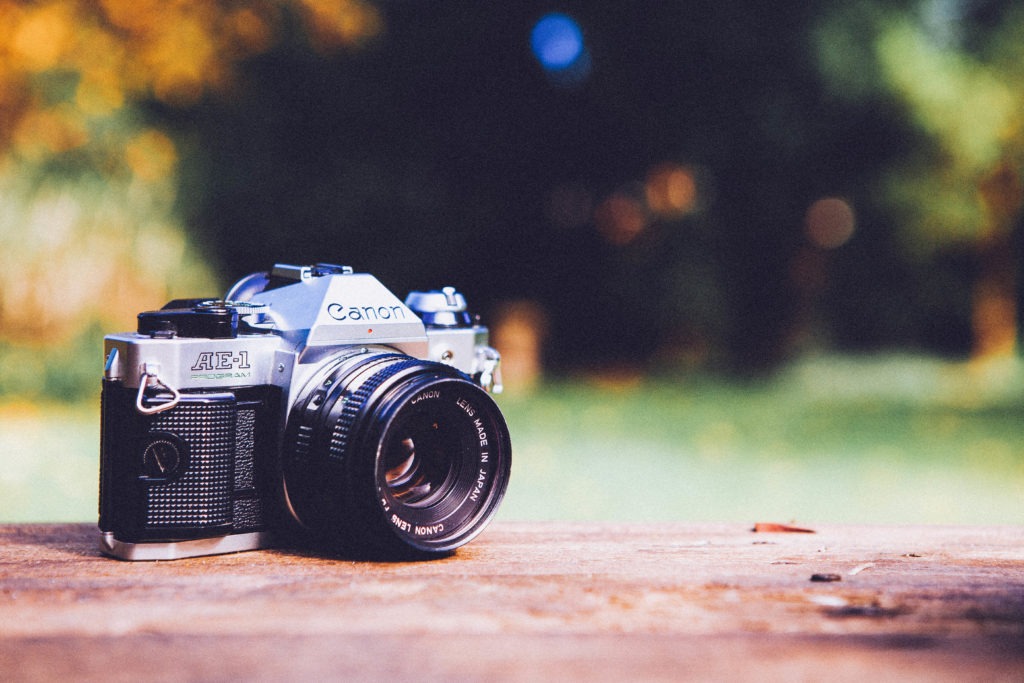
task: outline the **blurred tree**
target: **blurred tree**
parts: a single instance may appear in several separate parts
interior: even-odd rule
[[[327,50],[357,44],[375,35],[380,27],[376,11],[357,0],[243,0],[205,3],[151,0],[66,0],[30,2],[0,1],[0,394],[67,397],[94,385],[99,361],[94,354],[103,330],[132,328],[135,313],[174,296],[216,292],[220,287],[178,219],[180,145],[151,113],[153,102],[185,112],[209,97],[236,89],[237,63],[272,48],[291,18],[316,49]]]
[[[897,3],[864,0],[836,4],[820,26],[817,34],[821,67],[839,95],[853,100],[892,99],[900,103],[923,136],[922,143],[884,176],[881,190],[902,227],[904,249],[934,263],[935,255],[968,244],[976,262],[970,315],[974,357],[1008,356],[1014,352],[1017,336],[1017,265],[1014,234],[1019,226],[1024,192],[1024,10],[1017,3],[994,0],[917,0]]]
[[[1007,91],[1016,43],[998,3],[975,1],[960,23],[930,19],[926,8],[961,8],[956,0],[764,2],[563,2],[572,50],[554,60],[530,41],[535,26],[552,8],[547,0],[512,3],[225,0],[210,3],[100,0],[0,2],[0,259],[0,393],[29,386],[51,366],[50,384],[67,383],[68,367],[38,360],[39,340],[93,350],[103,329],[131,327],[133,314],[176,295],[215,294],[228,280],[276,261],[338,260],[375,273],[396,290],[453,284],[465,289],[477,311],[528,299],[546,325],[549,361],[560,370],[604,364],[665,367],[665,360],[770,369],[818,325],[853,345],[900,343],[931,327],[943,327],[947,288],[917,277],[907,254],[955,242],[958,229],[976,254],[981,231],[1004,236],[1017,218],[1018,152],[993,132],[1014,121]],[[1005,301],[1006,276],[979,290],[979,301]],[[893,223],[918,226],[899,243],[889,233]],[[954,43],[934,43],[934,34],[955,25]],[[955,104],[961,124],[950,125],[942,112]],[[908,135],[906,114],[921,113]],[[975,110],[960,100],[992,101]]]
[[[438,0],[431,3],[381,3],[387,37],[359,54],[326,61],[302,43],[285,42],[244,65],[245,93],[236,99],[205,102],[180,123],[194,133],[203,162],[188,181],[197,224],[232,277],[267,265],[267,259],[337,258],[375,273],[398,290],[452,282],[464,288],[481,311],[504,300],[527,298],[542,305],[548,321],[548,360],[558,370],[604,363],[665,367],[664,358],[695,362],[719,361],[743,368],[769,368],[789,351],[796,306],[790,272],[804,242],[802,224],[805,209],[818,198],[860,186],[889,154],[886,115],[826,96],[807,38],[822,3],[700,2],[676,3],[564,3],[560,8],[578,24],[580,68],[554,76],[530,51],[531,30],[551,8],[549,2],[469,3]]]

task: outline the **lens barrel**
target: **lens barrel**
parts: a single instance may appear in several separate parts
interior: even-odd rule
[[[501,413],[488,394],[453,367],[400,354],[362,352],[333,361],[304,389],[289,416],[281,458],[281,472],[287,506],[295,520],[325,543],[345,549],[375,549],[389,554],[444,553],[463,545],[477,535],[493,516],[506,490],[510,473],[511,449],[508,430]]]

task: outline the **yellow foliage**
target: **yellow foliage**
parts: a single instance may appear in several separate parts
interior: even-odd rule
[[[71,41],[73,22],[73,4],[52,3],[26,11],[19,22],[15,23],[10,45],[12,55],[23,63],[26,68],[33,71],[39,71],[57,66],[68,47]]]
[[[137,136],[129,142],[125,151],[125,158],[128,165],[136,176],[145,181],[156,181],[166,178],[173,170],[177,159],[177,155],[173,142],[162,132],[155,130],[148,130]]]
[[[268,49],[272,43],[273,33],[269,19],[254,8],[242,8],[228,13],[224,18],[224,24],[229,34],[235,36],[238,44],[245,53],[250,54],[260,53]]]
[[[13,139],[14,148],[21,157],[35,160],[68,151],[80,147],[88,141],[88,134],[82,118],[74,108],[66,104],[61,104],[51,109],[37,110],[30,110],[23,116],[14,132]]]
[[[229,84],[237,61],[269,49],[274,44],[283,9],[291,6],[305,22],[312,42],[317,49],[330,50],[357,44],[375,36],[381,30],[381,20],[375,8],[357,0],[244,0],[228,3],[181,0],[59,0],[31,4],[0,0],[0,82],[5,92],[17,87],[28,88],[31,76],[53,70],[67,70],[81,77],[74,102],[88,116],[104,116],[128,102],[148,95],[177,106],[190,106],[206,93],[219,91]],[[10,95],[0,95],[0,119],[21,116],[10,105]]]
[[[304,13],[313,43],[318,49],[327,50],[364,41],[379,34],[382,28],[381,18],[375,8],[357,0],[299,0],[299,4]]]
[[[0,354],[6,344],[66,345],[90,325],[109,330],[132,329],[136,312],[159,306],[172,297],[217,295],[219,289],[210,269],[186,235],[174,211],[179,152],[165,131],[140,128],[137,104],[153,98],[183,108],[209,95],[229,92],[240,61],[271,49],[281,36],[279,29],[287,11],[301,18],[313,48],[326,51],[357,45],[380,31],[380,19],[375,9],[358,0],[229,0],[221,3],[186,0],[0,0]],[[5,366],[0,356],[0,388]]]

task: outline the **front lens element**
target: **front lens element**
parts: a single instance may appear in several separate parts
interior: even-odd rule
[[[382,447],[381,466],[384,470],[384,475],[387,491],[393,498],[409,506],[427,506],[444,492],[445,486],[456,469],[457,461],[449,456],[459,445],[452,440],[451,430],[428,415],[420,414],[413,424],[404,425]]]

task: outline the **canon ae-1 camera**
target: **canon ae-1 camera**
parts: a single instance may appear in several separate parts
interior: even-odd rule
[[[173,559],[308,542],[329,552],[397,556],[447,553],[474,538],[495,514],[509,481],[511,449],[507,425],[489,393],[500,391],[499,354],[488,345],[488,330],[469,315],[464,297],[452,288],[411,294],[402,302],[370,274],[356,274],[348,267],[322,264],[305,267],[282,265],[243,278],[220,300],[173,300],[162,309],[139,313],[137,332],[107,335],[102,400],[99,525],[103,552],[128,560]]]

